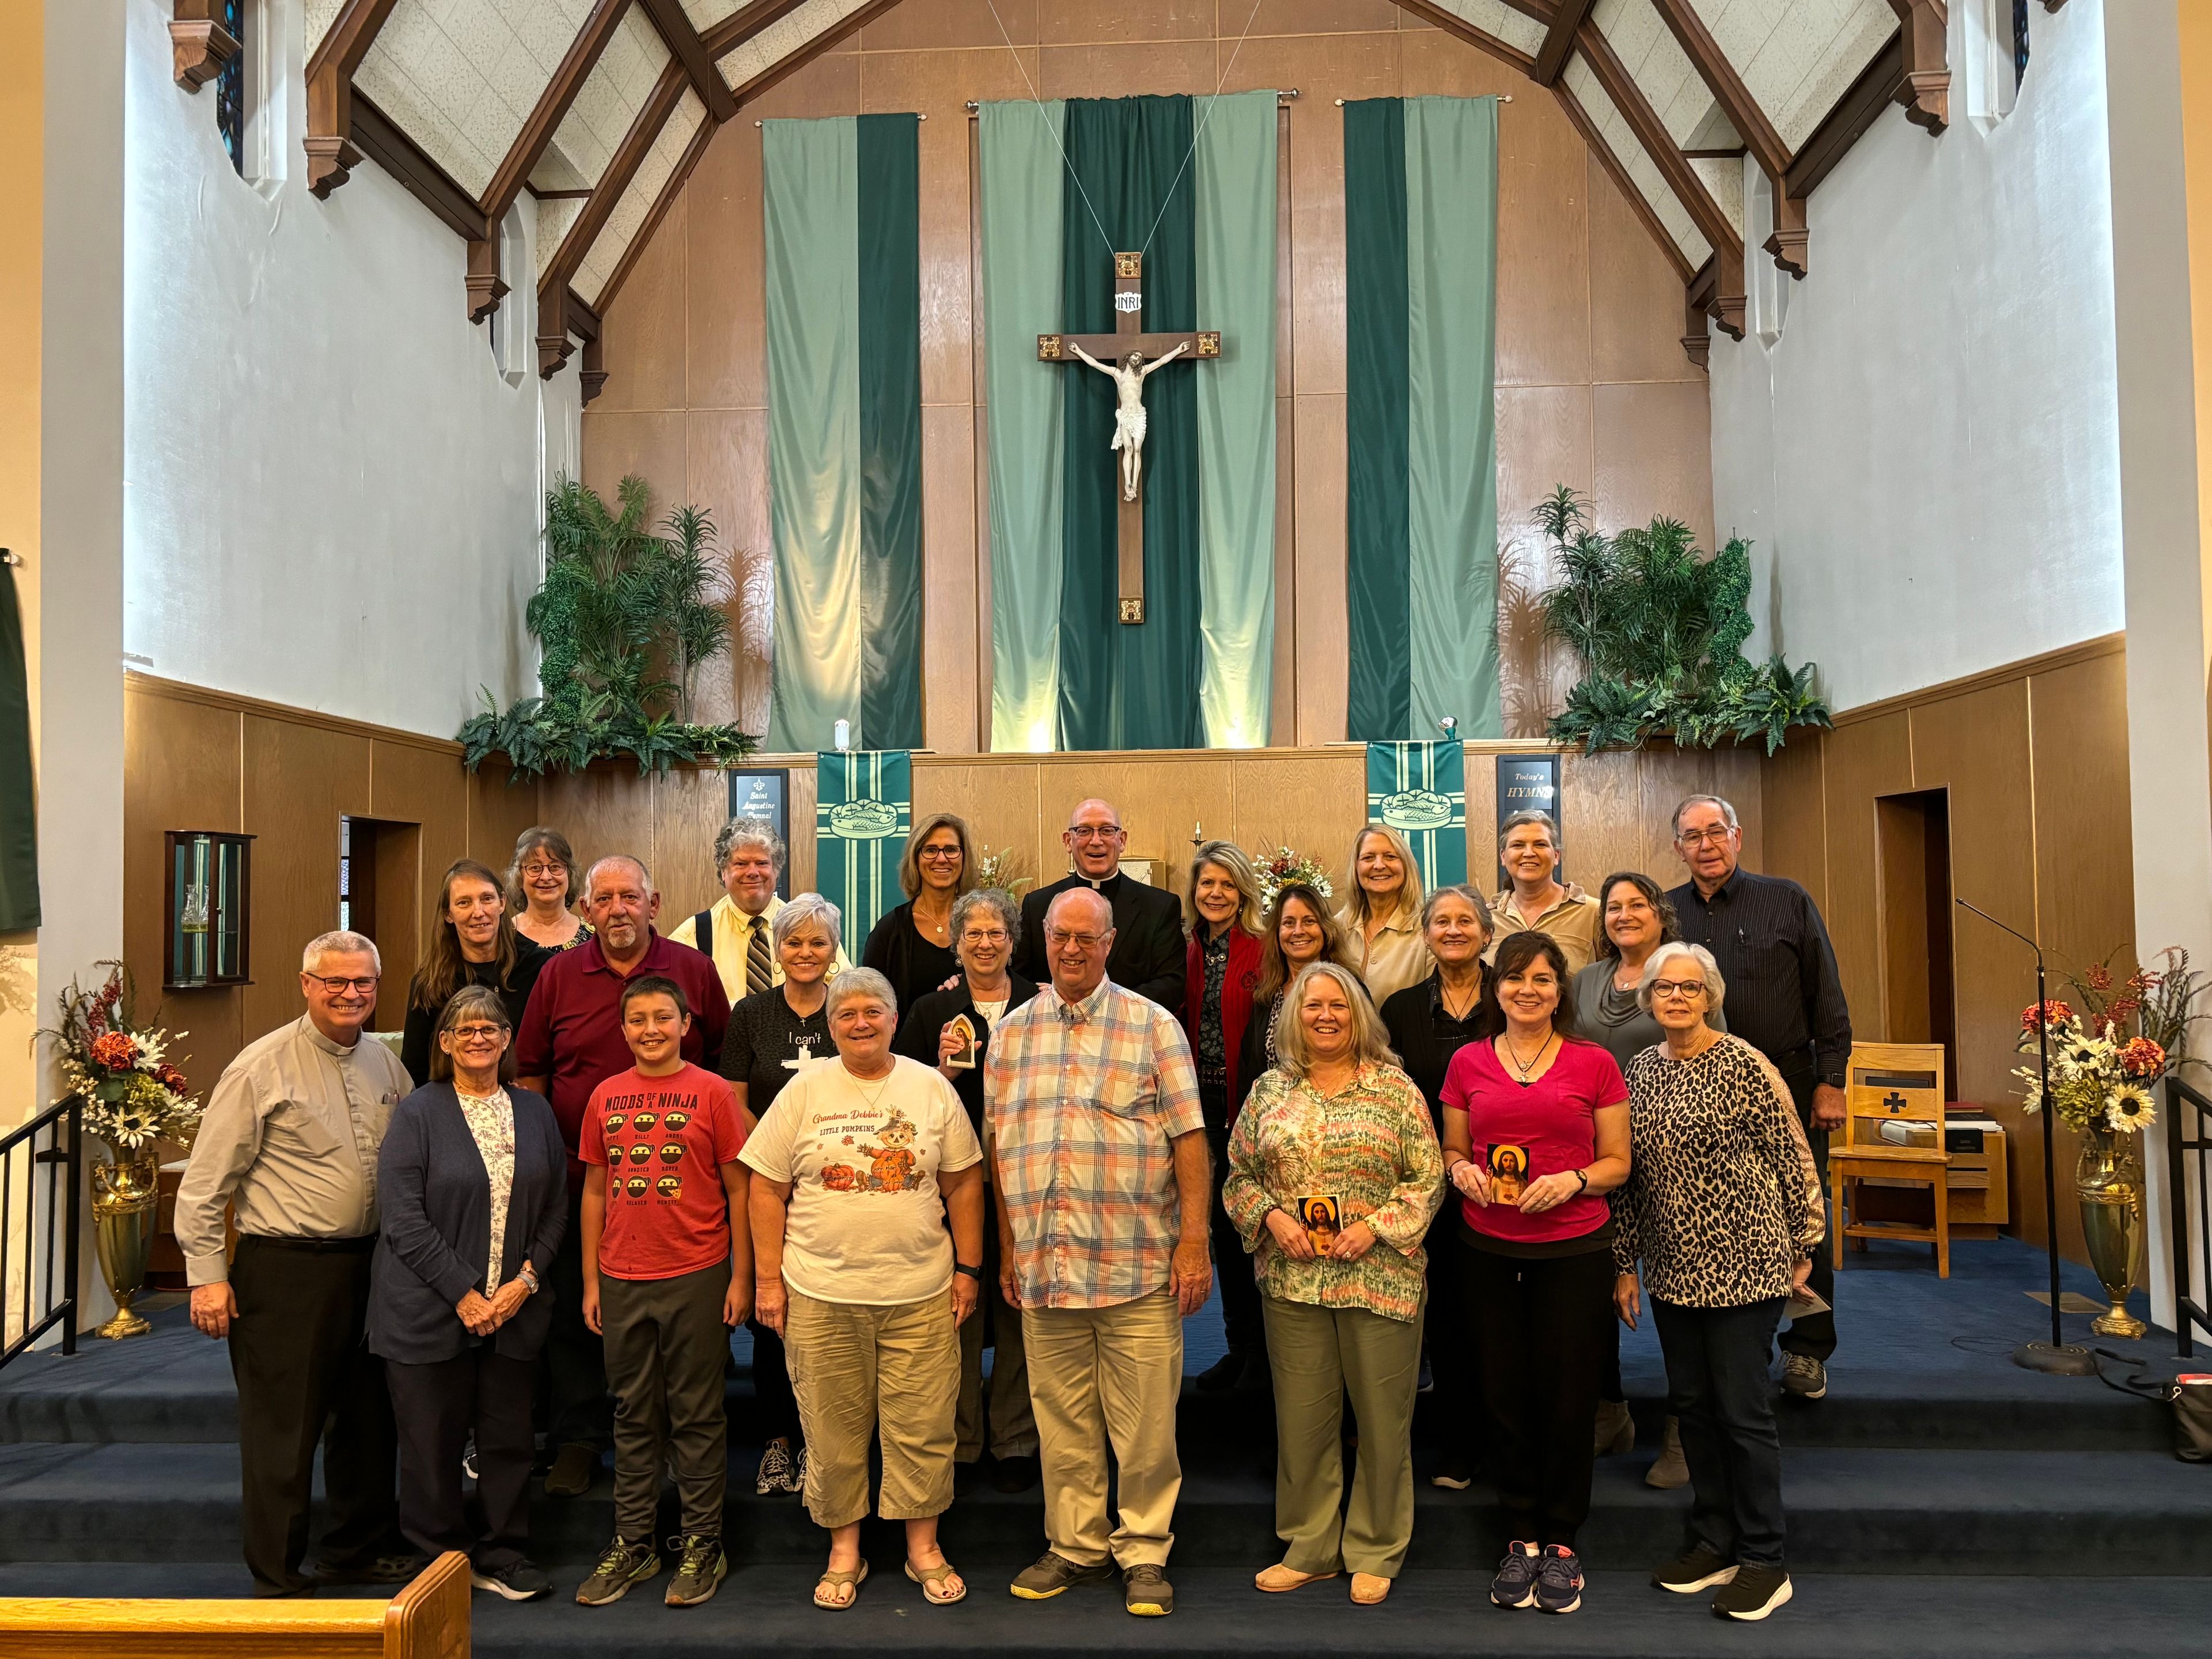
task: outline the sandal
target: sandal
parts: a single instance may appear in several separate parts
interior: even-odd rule
[[[1354,1604],[1363,1606],[1378,1605],[1388,1598],[1392,1587],[1392,1579],[1377,1575],[1357,1572],[1352,1575],[1350,1589],[1350,1598]]]
[[[1256,1589],[1267,1593],[1285,1593],[1297,1589],[1312,1583],[1337,1577],[1337,1571],[1313,1574],[1301,1573],[1279,1562],[1255,1575],[1255,1584]]]
[[[864,1558],[855,1571],[824,1571],[820,1576],[813,1595],[814,1604],[823,1610],[836,1611],[848,1610],[855,1602],[859,1587],[865,1583],[869,1572],[868,1562]],[[825,1593],[848,1588],[854,1593],[842,1601],[825,1599]]]
[[[950,1595],[941,1593],[946,1579],[958,1577],[957,1569],[947,1560],[933,1568],[918,1568],[909,1559],[905,1564],[905,1574],[910,1580],[921,1587],[926,1601],[934,1606],[950,1606],[964,1599],[968,1590],[963,1579],[958,1590]]]

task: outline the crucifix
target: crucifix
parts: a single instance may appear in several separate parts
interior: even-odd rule
[[[1115,434],[1109,447],[1119,453],[1121,481],[1118,506],[1119,621],[1128,625],[1144,622],[1144,556],[1142,449],[1148,422],[1143,402],[1144,382],[1156,369],[1187,355],[1197,361],[1219,358],[1223,335],[1218,331],[1146,332],[1142,328],[1143,295],[1140,252],[1115,252],[1115,332],[1103,335],[1048,334],[1038,336],[1038,358],[1054,363],[1079,362],[1106,374],[1115,382],[1117,398]]]

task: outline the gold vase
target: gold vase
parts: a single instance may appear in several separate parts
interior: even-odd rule
[[[126,1157],[118,1151],[112,1162],[94,1164],[91,1170],[92,1206],[95,1226],[95,1252],[100,1269],[118,1311],[93,1334],[115,1340],[146,1333],[152,1327],[131,1310],[131,1302],[143,1290],[158,1208],[158,1164],[149,1149]]]
[[[2094,1127],[2085,1131],[2077,1160],[2075,1181],[2086,1246],[2092,1267],[2111,1302],[2111,1310],[2091,1322],[2093,1333],[2133,1340],[2146,1334],[2146,1325],[2126,1312],[2126,1300],[2141,1268],[2145,1247],[2144,1186],[2139,1135]]]

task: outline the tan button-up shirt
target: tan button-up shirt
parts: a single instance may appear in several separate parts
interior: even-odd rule
[[[706,951],[714,959],[727,999],[732,1007],[748,994],[747,963],[753,929],[758,928],[769,945],[770,987],[781,987],[786,980],[783,969],[773,949],[772,927],[786,901],[775,895],[758,916],[747,915],[726,892],[710,908],[711,950]],[[671,941],[706,950],[696,938],[696,916],[687,916],[665,934]],[[828,971],[830,977],[848,970],[851,965],[841,946]]]
[[[1361,924],[1349,905],[1338,913],[1338,921],[1344,928],[1354,966],[1378,1008],[1393,994],[1426,978],[1434,969],[1434,961],[1420,926],[1419,910],[1401,908],[1380,926],[1370,942],[1365,939]]]
[[[1498,945],[1510,933],[1522,931],[1540,931],[1555,939],[1565,957],[1570,978],[1589,965],[1594,958],[1602,924],[1602,913],[1598,901],[1573,884],[1565,884],[1563,896],[1532,922],[1524,919],[1514,902],[1514,890],[1509,886],[1492,901],[1493,940],[1484,959],[1494,962]]]
[[[251,1044],[226,1068],[211,1095],[174,1203],[174,1228],[192,1286],[228,1280],[224,1207],[232,1203],[240,1234],[288,1238],[359,1238],[377,1231],[376,1161],[392,1109],[412,1087],[407,1073],[384,1042],[365,1039],[347,1049],[324,1036],[305,1015]]]

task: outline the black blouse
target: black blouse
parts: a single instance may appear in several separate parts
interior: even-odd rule
[[[1443,1007],[1440,973],[1432,971],[1427,978],[1394,994],[1382,1005],[1381,1016],[1402,1068],[1421,1091],[1440,1134],[1442,1131],[1441,1091],[1448,1066],[1458,1049],[1477,1038],[1482,1001],[1480,993],[1465,1019],[1455,1019]]]
[[[726,1029],[719,1070],[726,1080],[746,1086],[745,1109],[755,1121],[764,1116],[775,1097],[796,1074],[797,1065],[833,1055],[836,1051],[829,1030],[826,1000],[812,1015],[801,1017],[792,1009],[784,988],[778,986],[742,999],[732,1010]]]
[[[514,1028],[509,1042],[520,1030],[528,998],[545,963],[558,954],[518,935],[516,940],[518,952],[510,985],[499,987],[496,981],[496,963],[463,963],[466,983],[496,988]],[[436,1026],[443,1012],[443,1004],[435,1009],[419,1006],[410,992],[403,1027],[400,1061],[417,1088],[429,1082],[429,1066]]]
[[[883,915],[869,934],[860,964],[883,973],[892,987],[902,1016],[923,997],[933,993],[961,971],[953,950],[927,939],[917,931],[914,922],[912,900]],[[934,1065],[934,1043],[927,1063]]]
[[[943,1029],[954,1017],[964,1014],[978,1034],[976,1067],[958,1072],[951,1082],[980,1136],[984,1101],[982,1059],[987,1052],[992,1024],[977,1008],[965,981],[951,989],[929,992],[902,1015],[893,1044],[894,1051],[934,1068],[938,1064],[939,1043]],[[1037,995],[1039,987],[1022,976],[1010,974],[1007,1005],[1000,1019]]]

